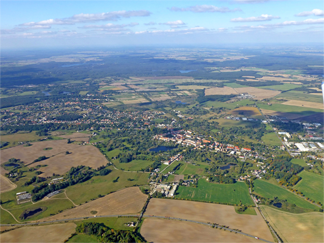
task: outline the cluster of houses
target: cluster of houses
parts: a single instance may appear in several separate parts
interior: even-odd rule
[[[170,157],[169,160],[163,162],[163,164],[169,165],[173,163],[174,161],[178,161],[182,159],[184,157],[180,154],[177,154],[177,155]]]
[[[152,195],[153,194],[156,192],[160,192],[161,193],[166,197],[173,197],[178,186],[178,183],[174,182],[174,183],[170,185],[166,184],[153,184],[153,187],[150,194]]]
[[[31,194],[25,191],[24,192],[20,192],[16,193],[16,196],[17,204],[21,204],[23,203],[30,202],[32,198]]]

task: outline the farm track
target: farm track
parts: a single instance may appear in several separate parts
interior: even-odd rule
[[[9,213],[14,219],[17,223],[21,223],[23,222],[18,221],[12,213],[6,209],[4,209],[0,204],[0,208],[5,211]],[[20,225],[21,224],[19,224],[19,225]]]
[[[67,200],[68,198],[69,202],[70,200],[72,204],[77,207],[79,205],[75,204],[68,196],[67,197],[66,190],[64,190],[64,194],[65,194]]]

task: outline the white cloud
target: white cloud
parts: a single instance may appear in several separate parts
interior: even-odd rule
[[[156,25],[156,23],[151,21],[147,23],[144,23],[144,25]]]
[[[266,2],[273,1],[273,0],[233,0],[233,2],[240,3],[262,3]],[[274,0],[275,1],[277,0]]]
[[[185,23],[184,22],[180,20],[175,20],[177,21],[171,21],[164,23],[160,23],[160,24],[172,26],[185,25]]]
[[[86,25],[80,28],[89,29],[103,30],[116,31],[126,31],[125,28],[128,27],[132,27],[138,25],[138,23],[122,24],[121,25],[109,23],[108,24],[102,25]]]
[[[294,16],[303,17],[312,15],[319,16],[324,16],[324,11],[319,9],[314,9],[311,11],[305,11],[297,14]]]
[[[150,16],[151,12],[144,10],[141,10],[137,11],[118,11],[102,13],[94,14],[86,14],[80,13],[82,14],[73,15],[72,17],[57,19],[50,19],[37,22],[31,22],[22,24],[19,26],[26,26],[47,25],[71,25],[79,23],[93,22],[100,21],[116,21],[122,18],[139,17],[141,17]]]
[[[274,16],[266,14],[262,14],[261,16],[256,17],[240,18],[242,17],[231,19],[231,22],[252,22],[265,21],[269,21],[273,19],[280,19],[280,17],[278,16]]]
[[[182,8],[174,7],[169,8],[169,10],[174,11],[183,12],[188,11],[197,13],[212,12],[218,12],[222,13],[231,12],[241,11],[242,10],[238,8],[232,9],[227,8],[229,7],[218,7],[211,5],[197,5],[195,6],[191,6],[186,8]]]
[[[137,34],[152,34],[169,33],[175,33],[188,34],[192,34],[198,32],[205,32],[209,31],[209,29],[202,27],[192,27],[194,28],[182,29],[175,29],[161,30],[143,31],[139,31],[134,33]]]

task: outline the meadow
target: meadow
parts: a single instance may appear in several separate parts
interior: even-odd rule
[[[260,180],[258,179],[254,181],[254,192],[263,197],[267,198],[272,199],[275,197],[277,197],[282,200],[287,200],[289,203],[294,204],[299,207],[306,209],[314,210],[318,211],[318,207],[308,202],[302,198],[289,191],[285,189],[270,183],[264,180]]]
[[[290,100],[297,100],[313,102],[321,103],[323,102],[322,97],[321,95],[313,95],[306,93],[305,93],[301,91],[287,91],[289,92],[282,93],[276,96],[276,98],[282,98]]]
[[[297,164],[304,167],[307,166],[307,165],[304,160],[305,159],[292,159],[291,162],[295,164]]]
[[[86,243],[97,243],[98,241],[96,237],[97,236],[91,235],[81,234],[77,234],[73,236],[66,242],[69,243],[81,243],[79,242]]]
[[[234,184],[222,184],[210,183],[203,179],[198,180],[198,188],[181,186],[177,189],[175,199],[183,199],[197,201],[217,203],[234,205],[235,204],[239,205],[240,201],[243,205],[251,206],[254,205],[252,200],[249,194],[247,184],[238,182]]]
[[[261,137],[262,140],[265,144],[274,146],[278,146],[282,145],[281,141],[280,141],[275,132],[270,132],[272,133],[268,133]]]
[[[301,171],[298,175],[302,177],[302,180],[293,187],[299,191],[303,192],[304,195],[317,202],[322,202],[320,203],[324,204],[324,185],[323,176],[309,172],[305,171]]]

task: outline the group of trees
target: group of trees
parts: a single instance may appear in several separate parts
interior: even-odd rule
[[[88,235],[92,235],[96,236],[98,241],[101,242],[145,242],[145,239],[138,233],[134,230],[135,231],[123,230],[115,230],[110,228],[104,224],[102,223],[86,222],[82,223],[76,227],[76,232],[79,233],[83,233]]]

